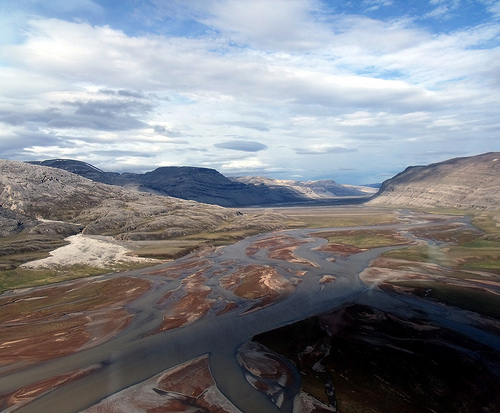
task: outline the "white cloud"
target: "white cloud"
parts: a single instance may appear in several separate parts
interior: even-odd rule
[[[295,152],[300,155],[315,155],[336,154],[342,154],[352,152],[356,152],[358,149],[348,148],[329,143],[318,143],[316,144],[309,145],[305,147],[295,148]]]
[[[164,13],[184,13],[183,17],[206,25],[204,34],[192,37],[141,33],[132,36],[114,27],[52,18],[33,20],[26,26],[24,40],[0,49],[0,121],[16,144],[18,156],[89,156],[109,165],[137,165],[147,159],[152,165],[169,164],[203,165],[229,171],[255,171],[323,176],[331,169],[331,156],[342,152],[343,169],[353,169],[346,162],[366,156],[367,162],[355,162],[366,171],[376,159],[387,163],[391,156],[406,161],[399,155],[407,150],[422,151],[421,141],[434,153],[444,153],[443,137],[464,146],[464,154],[473,151],[471,144],[463,144],[472,136],[482,137],[473,150],[492,147],[498,125],[500,81],[500,24],[493,21],[443,34],[432,33],[407,17],[382,20],[344,14],[326,16],[319,1],[255,1],[215,0],[165,3]],[[246,151],[267,147],[256,157],[224,158],[219,146]],[[388,1],[369,0],[365,7],[391,7]],[[321,154],[312,167],[301,160],[313,154]],[[114,163],[107,160],[112,151],[123,154]],[[451,7],[448,2],[432,1],[434,7]],[[81,1],[79,7],[92,7],[92,2]]]
[[[322,43],[329,37],[328,27],[314,18],[314,13],[320,9],[320,3],[315,0],[252,0],[251,2],[235,0],[217,0],[198,4],[198,10],[202,9],[204,13],[199,19],[205,24],[219,31],[234,42],[244,45],[272,50],[308,50],[322,47]]]
[[[363,5],[367,6],[366,12],[367,11],[368,12],[380,9],[381,7],[385,7],[393,5],[393,1],[391,0],[363,0]]]
[[[250,158],[242,159],[230,161],[221,165],[221,168],[225,171],[230,171],[235,172],[243,170],[247,171],[248,170],[262,169],[265,165],[259,158],[255,157]]]

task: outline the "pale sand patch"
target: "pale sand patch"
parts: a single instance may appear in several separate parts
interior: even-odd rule
[[[75,265],[85,265],[102,268],[117,264],[132,262],[157,263],[161,261],[153,259],[130,256],[126,254],[131,250],[122,245],[111,236],[95,236],[80,234],[65,238],[70,244],[56,249],[50,252],[50,256],[46,258],[29,262],[21,265],[21,267],[35,269],[46,268],[63,267]]]

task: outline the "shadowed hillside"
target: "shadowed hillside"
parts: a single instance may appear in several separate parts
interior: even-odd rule
[[[145,192],[151,192],[156,194],[169,196],[228,207],[234,207],[275,204],[304,201],[304,196],[288,188],[282,187],[269,187],[265,185],[255,185],[232,181],[213,169],[193,167],[161,167],[143,174],[105,172],[87,163],[74,160],[62,159],[29,162],[33,164],[54,167],[69,171],[97,182],[133,188]]]

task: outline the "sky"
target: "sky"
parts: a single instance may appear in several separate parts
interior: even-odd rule
[[[367,184],[385,181],[410,165],[420,165],[492,151],[500,151],[500,1],[488,0],[135,0],[1,0],[0,11],[0,158],[20,161],[65,158],[85,161],[109,172],[146,172],[161,166],[192,166],[213,168],[227,176],[257,176],[301,180],[332,179],[343,184]]]

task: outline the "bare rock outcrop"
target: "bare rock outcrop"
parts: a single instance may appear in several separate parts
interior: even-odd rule
[[[376,197],[369,201],[368,205],[378,206],[435,207],[481,210],[500,210],[500,152],[491,152],[482,155],[453,159],[425,166],[415,166],[409,167],[404,171],[383,183]]]
[[[218,206],[130,190],[117,186],[98,183],[61,169],[5,160],[0,160],[0,207],[9,214],[4,214],[4,220],[9,232],[15,231],[19,222],[23,222],[19,217],[25,217],[25,221],[41,220],[60,221],[80,225],[79,230],[92,235],[111,235],[118,239],[138,240],[143,239],[164,239],[206,231],[214,230],[223,223],[232,223],[242,221],[241,216],[236,211]],[[265,225],[264,219],[260,225]]]

